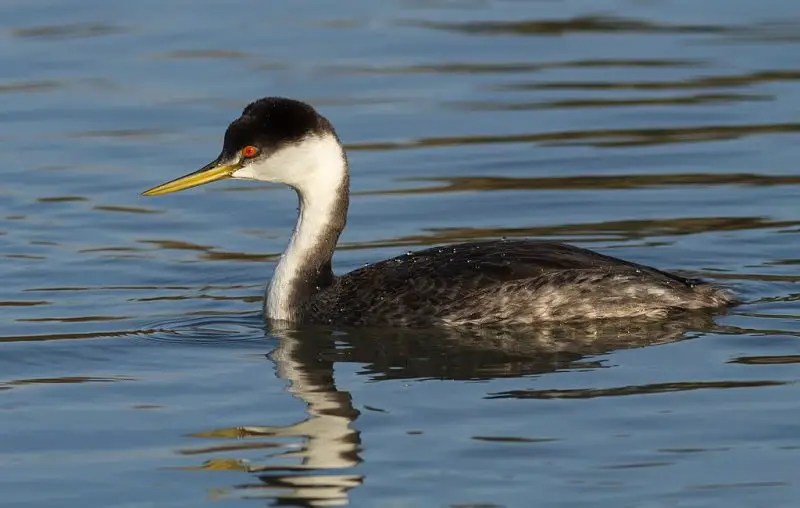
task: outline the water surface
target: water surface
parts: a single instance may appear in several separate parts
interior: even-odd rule
[[[44,0],[0,5],[0,364],[0,486],[8,506],[170,507],[203,505],[378,506],[796,506],[798,498],[798,287],[800,72],[797,62],[800,16],[790,0],[528,1],[234,2],[117,2]],[[727,285],[747,303],[712,321],[678,320],[653,326],[540,330],[525,336],[311,329],[296,332],[264,329],[259,312],[262,292],[293,225],[296,200],[291,190],[232,180],[161,198],[142,198],[142,190],[200,167],[217,155],[224,128],[251,99],[282,94],[311,102],[330,118],[349,149],[353,189],[350,219],[334,261],[339,272],[423,246],[473,239],[526,236],[564,241]]]

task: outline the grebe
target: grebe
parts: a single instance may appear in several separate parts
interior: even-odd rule
[[[679,311],[722,308],[738,303],[734,295],[708,284],[569,245],[524,239],[480,241],[430,248],[372,264],[338,277],[333,273],[331,263],[336,244],[346,224],[349,201],[349,171],[346,153],[331,123],[308,104],[287,98],[270,97],[251,102],[226,130],[221,155],[200,170],[148,190],[146,196],[165,194],[228,178],[281,183],[294,188],[299,198],[299,216],[287,247],[281,257],[264,297],[264,318],[268,321],[333,325],[425,327],[473,325],[527,325],[545,322],[622,318],[662,318]]]

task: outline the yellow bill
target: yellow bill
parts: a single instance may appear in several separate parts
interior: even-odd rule
[[[187,189],[208,183],[228,178],[237,170],[241,168],[241,163],[236,163],[227,165],[214,161],[201,169],[150,189],[142,193],[143,196],[153,196],[171,193]]]

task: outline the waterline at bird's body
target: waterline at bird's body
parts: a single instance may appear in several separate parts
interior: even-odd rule
[[[337,241],[346,224],[349,201],[349,171],[346,154],[330,122],[305,103],[283,98],[265,98],[250,104],[226,131],[222,152],[216,160],[199,171],[147,191],[146,195],[164,194],[225,178],[239,178],[287,184],[297,191],[300,207],[297,223],[265,294],[264,312],[267,319],[295,323],[314,323],[365,326],[440,326],[534,324],[540,322],[627,318],[663,318],[674,312],[724,308],[736,303],[736,297],[709,284],[568,245],[530,240],[501,240],[465,243],[432,248],[376,263],[337,277],[330,266]]]

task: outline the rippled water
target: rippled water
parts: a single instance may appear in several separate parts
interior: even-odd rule
[[[214,505],[497,506],[797,506],[798,486],[798,270],[800,122],[800,13],[791,0],[653,0],[291,2],[45,1],[0,3],[0,414],[0,486],[7,506],[160,507]],[[333,121],[350,151],[353,191],[350,220],[334,262],[340,272],[421,246],[475,238],[528,236],[564,240],[629,259],[714,280],[739,292],[747,303],[712,322],[675,322],[619,328],[544,329],[528,336],[338,330],[266,331],[258,315],[262,290],[294,224],[295,195],[277,187],[231,181],[161,198],[141,198],[140,191],[201,166],[217,155],[224,127],[248,101],[264,95],[286,95],[310,101]]]

